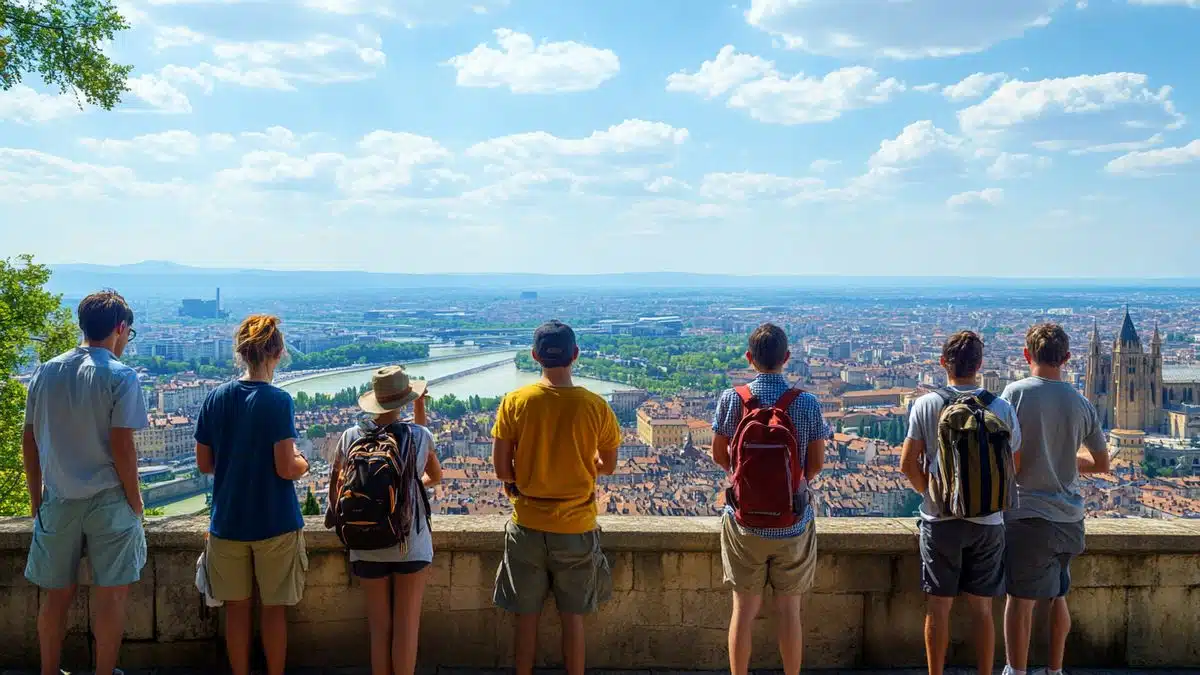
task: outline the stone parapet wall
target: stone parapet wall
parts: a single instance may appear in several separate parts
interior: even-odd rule
[[[593,667],[719,669],[724,666],[730,595],[721,582],[718,521],[713,518],[602,517],[603,545],[613,567],[615,595],[589,623],[588,660]],[[1073,630],[1067,651],[1070,665],[1113,667],[1200,667],[1200,522],[1128,519],[1088,521],[1088,552],[1074,565]],[[805,665],[816,668],[922,666],[924,599],[919,587],[919,563],[915,522],[889,519],[819,519],[817,583],[805,609]],[[420,661],[426,665],[501,666],[512,663],[512,620],[491,606],[492,586],[502,547],[503,518],[449,516],[434,518],[436,556],[424,602]],[[143,580],[133,588],[123,663],[129,667],[166,666],[217,667],[223,662],[219,611],[207,609],[194,587],[195,563],[204,541],[205,519],[153,518],[146,528],[150,553]],[[351,579],[338,540],[311,518],[306,533],[311,567],[304,602],[290,610],[289,661],[295,665],[327,666],[366,665],[367,639],[363,597]],[[31,531],[28,519],[0,519],[0,668],[36,665],[36,616],[41,596],[22,576]],[[87,574],[72,613],[66,664],[76,668],[88,660]],[[756,628],[754,658],[757,667],[779,666],[768,602]],[[973,664],[968,620],[958,608],[949,659],[955,664]],[[542,620],[542,662],[556,663],[560,632],[552,610]],[[997,658],[1002,656],[1002,603],[996,602]]]

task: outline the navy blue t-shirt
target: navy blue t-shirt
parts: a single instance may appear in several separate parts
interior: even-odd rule
[[[210,529],[211,534],[222,539],[241,541],[259,541],[303,528],[303,520],[292,482],[278,477],[274,462],[274,444],[296,436],[293,400],[287,392],[264,382],[232,381],[209,393],[198,419],[195,440],[214,449],[215,470]]]

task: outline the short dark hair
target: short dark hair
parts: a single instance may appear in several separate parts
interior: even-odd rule
[[[782,366],[788,357],[788,340],[785,332],[779,327],[770,323],[764,323],[752,332],[749,339],[749,350],[754,363],[761,368],[767,370],[774,370]]]
[[[973,376],[982,368],[984,349],[984,344],[979,335],[972,331],[960,331],[949,338],[945,343],[942,350],[942,356],[950,373],[956,378],[965,378]]]
[[[1033,325],[1028,331],[1026,337],[1026,346],[1034,362],[1041,365],[1056,367],[1063,365],[1069,358],[1070,343],[1068,335],[1060,325],[1052,323]]]
[[[114,290],[107,289],[88,296],[81,301],[77,309],[78,323],[86,338],[91,341],[101,341],[107,339],[118,327],[122,322],[132,326],[135,315],[123,297]]]

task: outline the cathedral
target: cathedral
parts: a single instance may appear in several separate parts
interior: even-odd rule
[[[1103,353],[1098,324],[1094,329],[1089,343],[1085,379],[1085,396],[1096,408],[1105,429],[1137,430],[1153,434],[1166,433],[1188,437],[1193,429],[1185,428],[1181,434],[1175,430],[1176,418],[1183,413],[1185,427],[1190,427],[1189,423],[1200,400],[1200,374],[1195,367],[1163,367],[1162,337],[1156,326],[1147,351],[1144,347],[1127,309],[1110,353]]]

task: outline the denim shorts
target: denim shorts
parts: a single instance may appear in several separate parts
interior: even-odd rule
[[[147,557],[146,543],[142,523],[126,499],[120,487],[105,490],[89,498],[72,500],[49,498],[44,501],[35,517],[33,536],[24,576],[32,583],[45,589],[66,589],[78,583],[78,571],[81,559],[85,553],[90,562],[93,584],[102,587],[118,587],[138,582]]]

